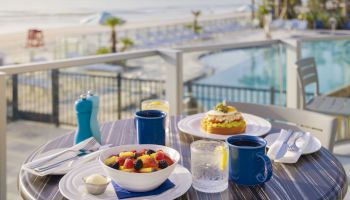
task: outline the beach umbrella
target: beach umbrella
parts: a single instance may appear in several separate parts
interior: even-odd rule
[[[100,25],[104,25],[105,21],[109,18],[113,17],[113,15],[111,13],[104,11],[90,16],[89,16],[82,20],[81,21],[80,23],[83,24]]]

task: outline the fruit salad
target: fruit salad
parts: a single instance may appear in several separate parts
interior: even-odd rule
[[[144,173],[148,173],[157,171],[165,168],[173,164],[174,162],[166,153],[161,150],[156,151],[149,149],[144,149],[138,152],[135,150],[122,152],[117,155],[111,156],[103,161],[108,166],[115,169],[127,172]]]

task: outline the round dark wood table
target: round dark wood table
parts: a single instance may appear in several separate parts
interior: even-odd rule
[[[273,163],[273,175],[270,181],[258,186],[239,186],[232,182],[229,183],[229,188],[221,193],[210,194],[199,192],[192,188],[178,199],[205,199],[209,200],[230,199],[274,199],[292,200],[310,199],[314,200],[321,199],[343,199],[347,191],[347,176],[340,162],[327,150],[323,148],[319,151],[309,155],[302,156],[296,164],[287,164]],[[21,170],[19,174],[18,184],[20,194],[24,199],[55,200],[65,199],[60,192],[58,186],[60,180],[63,176],[52,176],[38,177]],[[105,123],[101,126],[102,134],[104,143],[111,143],[115,145],[128,144],[132,144],[136,143],[136,132],[134,128],[133,119]],[[170,131],[167,135],[167,145],[179,151],[182,155],[180,163],[188,169],[190,169],[190,143],[201,138],[196,138],[190,135],[180,132],[177,127],[177,123],[182,117],[171,117]],[[74,134],[70,133],[51,141],[35,150],[24,162],[28,162],[34,159],[38,155],[52,149],[72,146]]]

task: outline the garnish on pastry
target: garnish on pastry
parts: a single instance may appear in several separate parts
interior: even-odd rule
[[[246,123],[244,120],[242,113],[237,111],[235,107],[226,105],[225,103],[220,103],[215,106],[214,110],[211,110],[207,112],[205,116],[201,121],[201,128],[208,133],[212,133],[216,134],[227,135],[237,134],[245,132],[246,127]]]

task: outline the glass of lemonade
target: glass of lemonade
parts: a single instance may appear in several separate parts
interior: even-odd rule
[[[191,169],[193,182],[192,185],[195,189],[202,192],[211,193],[215,193],[225,191],[228,187],[228,148],[225,142],[219,141],[199,140],[191,143]]]
[[[166,113],[167,114],[166,119],[166,126],[165,124],[166,131],[169,131],[169,113],[170,109],[169,106],[169,102],[165,100],[161,99],[148,99],[150,100],[145,100],[141,102],[141,110],[159,110]]]

